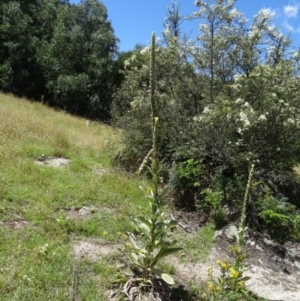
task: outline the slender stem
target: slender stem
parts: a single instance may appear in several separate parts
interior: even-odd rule
[[[156,49],[155,42],[155,34],[153,31],[152,35],[151,44],[150,70],[150,98],[152,113],[152,144],[153,142],[152,150],[153,148],[152,157],[152,167],[151,165],[152,170],[153,190],[153,195],[155,203],[152,208],[153,214],[159,213],[159,207],[160,207],[158,195],[159,171],[158,151],[157,134],[158,118],[155,97],[155,53]]]
[[[241,247],[243,245],[244,241],[245,222],[246,220],[246,212],[248,204],[248,200],[249,196],[251,183],[253,175],[254,169],[255,164],[252,164],[251,167],[249,174],[248,180],[244,197],[243,206],[242,211],[240,224],[239,228],[238,243]]]

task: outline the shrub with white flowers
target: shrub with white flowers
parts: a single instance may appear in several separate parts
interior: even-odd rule
[[[169,181],[174,191],[174,198],[179,202],[184,199],[183,205],[206,211],[212,210],[205,194],[201,193],[206,188],[211,188],[220,198],[220,207],[233,204],[238,209],[240,205],[235,203],[241,197],[247,178],[249,164],[255,163],[257,180],[270,188],[270,193],[279,198],[284,194],[293,202],[298,199],[296,186],[293,176],[293,169],[300,161],[300,52],[288,53],[290,41],[281,34],[277,28],[271,25],[271,16],[265,11],[258,12],[251,25],[234,6],[235,1],[223,0],[199,0],[195,3],[199,10],[184,19],[199,19],[199,33],[195,41],[167,34],[167,42],[157,47],[156,84],[156,92],[155,97],[160,118],[160,126],[158,136],[162,165],[165,169],[162,173],[165,181]],[[151,144],[151,125],[148,121],[151,113],[150,106],[146,100],[149,87],[149,64],[144,63],[148,61],[149,51],[145,48],[136,50],[134,60],[130,59],[125,71],[125,79],[121,88],[116,92],[113,105],[118,125],[124,129],[124,150],[120,158],[124,165],[135,170],[147,153]],[[254,220],[260,213],[258,209],[253,216]],[[236,216],[233,210],[231,216]],[[291,184],[294,188],[289,190]]]

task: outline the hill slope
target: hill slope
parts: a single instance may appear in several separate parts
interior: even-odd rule
[[[118,132],[107,126],[86,121],[49,108],[39,103],[31,102],[8,95],[0,94],[0,249],[0,261],[1,265],[0,282],[1,300],[71,300],[76,292],[82,300],[104,300],[104,289],[118,272],[114,266],[107,264],[104,260],[91,265],[86,262],[76,263],[70,253],[73,246],[77,241],[97,239],[98,241],[117,242],[122,234],[129,226],[126,216],[137,211],[143,199],[143,194],[139,188],[141,180],[129,179],[127,175],[119,171],[113,172],[110,161],[117,143]],[[66,158],[70,160],[68,165],[58,168],[45,165],[45,160],[53,157]],[[74,290],[75,277],[80,278],[80,286]]]

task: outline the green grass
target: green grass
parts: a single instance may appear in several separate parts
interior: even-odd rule
[[[87,241],[93,239],[99,241],[120,242],[124,232],[130,229],[128,214],[136,214],[147,209],[144,193],[138,186],[147,186],[146,180],[125,173],[113,167],[112,159],[120,147],[118,143],[119,131],[96,122],[88,124],[85,119],[74,117],[60,111],[56,111],[38,103],[16,98],[10,95],[0,94],[0,260],[0,293],[2,301],[67,300],[75,300],[74,294],[78,295],[78,300],[107,300],[106,291],[113,282],[123,277],[114,255],[104,256],[97,262],[90,262],[85,259],[78,261],[74,259],[71,251],[74,244],[79,240]],[[205,233],[196,233],[182,239],[185,246],[185,260],[204,258],[206,253],[196,252],[197,248],[202,248],[205,243],[208,251],[211,244],[212,231],[204,229]],[[41,156],[52,156],[65,157],[71,160],[70,164],[63,168],[37,165],[33,162]],[[84,218],[69,218],[68,213],[71,208],[79,209],[84,206],[94,206],[93,214]],[[92,172],[96,168],[107,168],[111,171],[100,176]],[[14,221],[26,221],[25,226],[15,230],[12,226]],[[182,244],[179,231],[176,236]]]
[[[215,230],[213,224],[208,224],[197,231],[190,234],[191,235],[182,236],[182,234],[177,232],[175,236],[178,235],[178,239],[184,247],[184,250],[180,253],[180,258],[182,262],[204,262],[208,255],[213,242]]]

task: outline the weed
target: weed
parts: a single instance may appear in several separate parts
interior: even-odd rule
[[[247,212],[248,202],[252,178],[254,169],[254,165],[252,165],[250,170],[246,189],[244,197],[241,219],[238,232],[237,243],[235,246],[230,245],[229,250],[234,260],[232,264],[227,261],[221,261],[219,258],[216,262],[219,266],[221,275],[216,280],[213,276],[212,267],[208,266],[207,272],[209,279],[206,288],[203,289],[202,296],[203,300],[229,300],[227,301],[257,300],[256,297],[249,293],[246,288],[245,282],[251,278],[243,276],[245,269],[245,260],[247,259],[248,255],[243,252],[244,240],[244,233],[246,228],[245,224]]]
[[[157,286],[159,282],[155,276],[159,277],[169,284],[174,284],[173,278],[168,274],[157,268],[158,263],[164,258],[181,250],[181,248],[173,247],[176,243],[176,240],[170,241],[166,239],[169,232],[177,223],[177,221],[164,219],[164,213],[162,210],[162,204],[166,191],[159,193],[158,190],[160,167],[159,169],[157,132],[157,127],[159,120],[157,116],[156,107],[154,96],[155,51],[155,34],[152,35],[151,56],[150,81],[150,99],[152,110],[152,148],[148,153],[143,161],[138,173],[142,171],[146,165],[150,157],[152,162],[151,167],[149,170],[152,176],[151,187],[148,197],[151,211],[147,216],[132,216],[131,219],[135,232],[127,232],[130,242],[125,244],[125,251],[128,258],[133,266],[133,269],[137,269],[139,274],[137,278],[132,278],[124,285],[124,292],[129,300],[133,300],[132,288],[138,287],[138,294],[143,294],[146,290],[152,295],[160,294],[161,284]]]

